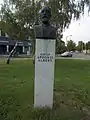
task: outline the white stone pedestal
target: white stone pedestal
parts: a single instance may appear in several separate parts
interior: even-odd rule
[[[35,60],[35,76],[34,91],[34,107],[47,107],[52,108],[53,104],[53,94],[54,78],[54,73],[55,57],[55,42],[56,42],[53,38],[52,40],[40,39],[36,39],[36,45]]]

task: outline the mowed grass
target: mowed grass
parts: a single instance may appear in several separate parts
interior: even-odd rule
[[[90,61],[78,60],[56,60],[55,71],[55,75],[54,94],[54,103],[53,108],[52,110],[48,108],[44,109],[35,109],[33,108],[34,90],[34,67],[32,61],[33,60],[14,60],[8,65],[6,64],[4,60],[0,60],[0,120],[90,120]]]

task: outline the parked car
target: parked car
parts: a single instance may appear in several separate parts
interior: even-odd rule
[[[67,51],[63,53],[62,52],[61,57],[72,57],[72,52],[69,52]]]

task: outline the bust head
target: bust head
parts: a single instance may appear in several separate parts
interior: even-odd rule
[[[47,24],[48,24],[51,17],[51,9],[47,6],[45,6],[45,7],[41,9],[40,14],[40,16],[42,23]]]
[[[40,24],[35,26],[36,38],[43,39],[55,39],[56,37],[56,28],[51,25],[50,23],[51,13],[51,9],[50,8],[46,6],[47,7],[42,8],[40,11],[41,22],[44,24]]]

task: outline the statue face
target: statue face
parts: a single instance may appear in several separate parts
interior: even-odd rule
[[[40,14],[42,23],[43,22],[44,23],[48,23],[51,17],[51,9],[49,7],[45,7],[41,10]]]

